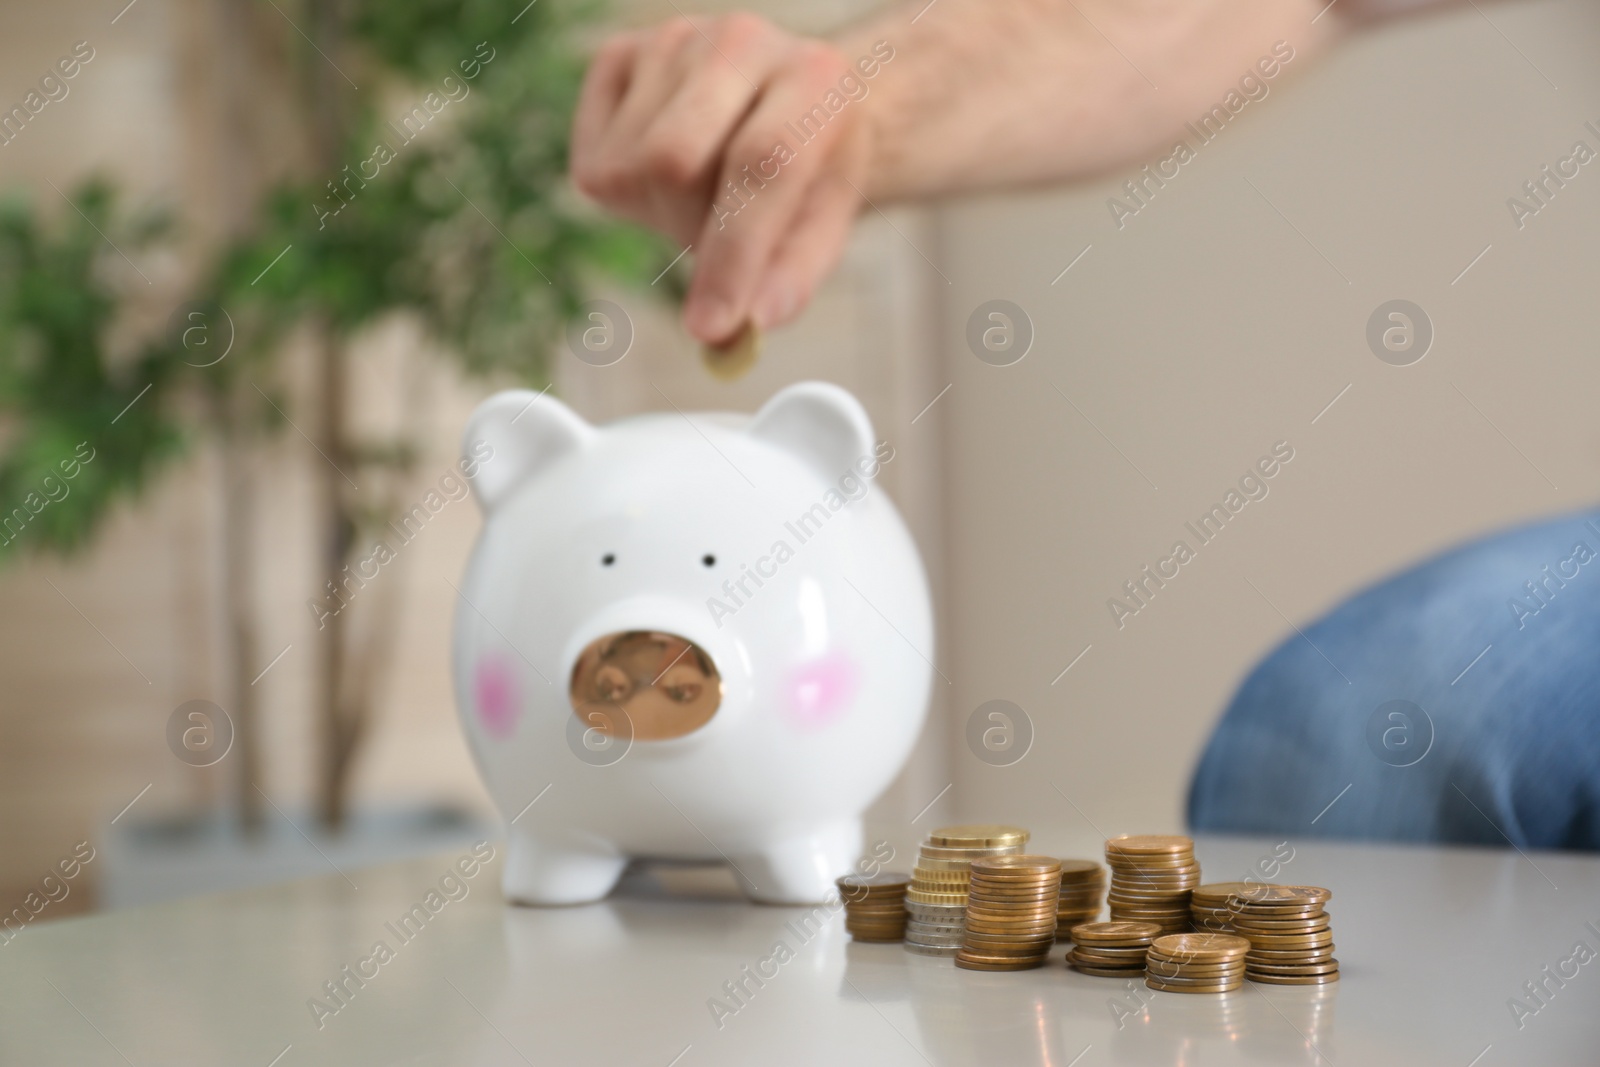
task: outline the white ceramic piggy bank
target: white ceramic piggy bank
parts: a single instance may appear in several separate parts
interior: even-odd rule
[[[860,403],[836,385],[803,382],[778,393],[753,417],[665,412],[593,427],[550,396],[518,390],[495,395],[474,412],[464,438],[464,455],[486,521],[458,597],[454,639],[455,684],[462,721],[489,789],[510,823],[504,885],[508,898],[531,905],[594,901],[608,894],[631,857],[728,861],[752,899],[776,903],[820,903],[861,854],[861,813],[897,774],[918,736],[926,713],[933,647],[930,597],[916,546],[875,478],[894,450],[878,440]]]

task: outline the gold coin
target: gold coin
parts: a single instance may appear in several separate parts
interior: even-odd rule
[[[1053,890],[1048,893],[1037,893],[1005,895],[989,891],[974,890],[968,896],[969,903],[1006,910],[1035,908],[1054,911],[1058,908],[1059,899]]]
[[[1167,981],[1182,979],[1197,979],[1215,981],[1242,978],[1246,975],[1246,968],[1215,965],[1199,967],[1182,967],[1165,961],[1147,961],[1145,975]]]
[[[1060,883],[1053,878],[1026,877],[1020,874],[1015,876],[998,876],[977,871],[976,864],[968,887],[973,891],[1012,894],[1047,893],[1058,896],[1060,892]]]
[[[744,376],[758,361],[762,347],[762,334],[758,326],[753,322],[748,322],[730,339],[721,345],[702,344],[701,351],[703,363],[714,377],[724,381],[734,381]]]
[[[964,926],[963,932],[967,935],[987,938],[1009,940],[1054,940],[1054,925],[1042,924],[1007,926],[995,924],[974,923],[969,920]]]
[[[964,893],[937,893],[914,889],[907,892],[907,901],[925,904],[939,904],[963,906],[966,898]]]
[[[1087,975],[1112,978],[1139,977],[1144,973],[1142,967],[1128,967],[1106,968],[1079,964],[1069,960],[1069,965],[1074,969]]]
[[[1107,895],[1108,900],[1118,900],[1130,903],[1140,903],[1151,902],[1167,904],[1181,904],[1186,912],[1190,910],[1188,891],[1183,889],[1130,887],[1115,886]]]
[[[1232,909],[1232,914],[1250,919],[1267,920],[1293,919],[1328,913],[1321,905],[1295,906],[1251,906],[1241,905]]]
[[[969,907],[964,919],[970,922],[976,921],[1014,925],[1024,924],[1029,925],[1055,924],[1058,920],[1053,909],[1036,909],[1012,911],[989,909],[974,909]]]
[[[1332,944],[1331,930],[1316,933],[1291,937],[1265,937],[1261,935],[1249,935],[1253,952],[1262,949],[1271,950],[1275,949],[1280,950],[1312,949],[1325,947]]]
[[[1105,869],[1099,861],[1086,859],[1060,859],[1062,882],[1072,881],[1077,882],[1090,881],[1104,877]]]
[[[1138,966],[1139,969],[1150,964],[1148,960],[1135,952],[1124,955],[1114,955],[1108,952],[1083,952],[1083,945],[1078,945],[1077,949],[1072,950],[1072,961],[1090,966]]]
[[[1279,965],[1265,965],[1251,962],[1246,968],[1249,972],[1279,975],[1304,975],[1329,973],[1338,970],[1338,959],[1330,958],[1310,963]]]
[[[970,913],[964,918],[967,924],[980,923],[1011,928],[1024,927],[1047,927],[1053,930],[1057,923],[1057,917],[1052,913],[1040,912],[1015,915],[1006,915],[990,913]]]
[[[1209,883],[1195,887],[1194,894],[1196,900],[1219,905],[1225,904],[1239,894],[1257,888],[1259,883],[1235,882]]]
[[[1270,954],[1253,949],[1246,958],[1248,965],[1307,964],[1332,958],[1337,946],[1331,943],[1324,947],[1308,950],[1299,950]]]
[[[1339,980],[1339,973],[1335,971],[1327,974],[1317,975],[1284,975],[1246,974],[1250,981],[1265,984],[1301,985],[1326,984]]]
[[[1241,958],[1251,949],[1251,942],[1240,936],[1198,933],[1161,936],[1152,943],[1151,950],[1161,956],[1191,960],[1198,962]]]
[[[1192,851],[1194,843],[1192,838],[1182,835],[1119,835],[1106,840],[1105,845],[1106,851],[1127,854],[1165,854]]]
[[[860,889],[865,890],[903,888],[910,882],[910,875],[900,872],[881,872],[873,875],[855,874],[842,876],[836,880],[836,885],[840,888]]]
[[[970,872],[970,860],[963,859],[959,860],[924,856],[919,856],[916,866],[918,870],[957,872],[967,876]]]
[[[1159,934],[1159,925],[1150,923],[1117,921],[1080,924],[1071,930],[1075,942],[1122,942],[1126,943],[1141,942],[1147,944]]]
[[[1053,857],[1037,854],[1012,854],[983,861],[984,870],[993,873],[1013,871],[1031,871],[1059,879],[1061,864],[1060,860]]]
[[[909,880],[892,885],[878,886],[851,886],[843,885],[839,886],[842,898],[846,900],[865,899],[887,899],[900,897],[913,883]]]
[[[1034,941],[1007,941],[984,938],[974,938],[969,936],[962,939],[962,948],[969,955],[1003,960],[1049,952],[1054,942],[1048,938]]]
[[[903,902],[906,890],[902,888],[892,893],[884,892],[861,893],[840,897],[847,907],[867,907],[900,906]]]
[[[1191,994],[1220,993],[1230,992],[1242,988],[1243,979],[1239,978],[1220,982],[1209,982],[1202,984],[1187,984],[1171,981],[1166,981],[1147,976],[1145,983],[1147,987],[1160,991]]]
[[[923,866],[919,864],[913,869],[913,882],[945,882],[965,885],[970,879],[970,868],[962,870],[933,868]]]
[[[1290,924],[1263,926],[1259,924],[1249,924],[1235,923],[1236,930],[1241,936],[1264,935],[1288,935],[1300,933],[1307,933],[1330,928],[1327,916],[1319,919],[1305,920]]]
[[[937,859],[970,861],[976,859],[1019,854],[1021,845],[997,846],[945,846],[925,844],[919,848],[919,860]]]
[[[1297,885],[1261,885],[1238,894],[1239,898],[1246,906],[1278,906],[1324,904],[1331,899],[1331,891],[1320,887]]]
[[[1014,971],[1037,968],[1047,962],[1047,957],[1041,956],[1036,958],[1020,959],[1007,962],[998,962],[971,958],[958,951],[955,955],[955,966],[965,969],[989,971]]]
[[[1030,836],[1029,831],[1017,826],[998,824],[960,824],[935,829],[928,835],[928,842],[937,845],[972,846],[1020,846],[1026,843]]]
[[[1192,867],[1176,867],[1153,869],[1128,870],[1113,867],[1109,881],[1110,887],[1180,888],[1190,891],[1200,883],[1201,876],[1199,870]]]

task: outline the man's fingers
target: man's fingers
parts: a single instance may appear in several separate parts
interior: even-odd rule
[[[677,86],[688,75],[691,55],[687,50],[691,42],[699,40],[695,26],[687,17],[666,22],[649,33],[639,52],[627,91],[607,132],[608,149],[627,149],[650,124]]]
[[[685,327],[702,341],[717,342],[733,334],[749,316],[751,301],[761,273],[800,210],[813,179],[826,163],[846,121],[820,104],[844,68],[833,50],[817,47],[795,65],[794,75],[771,85],[729,146],[697,249],[697,265],[685,312]]]
[[[571,169],[575,183],[585,194],[599,198],[604,191],[596,186],[600,175],[597,170],[604,134],[627,90],[639,44],[638,35],[619,34],[605,41],[596,53],[585,75],[574,117],[571,136]]]
[[[733,14],[702,30],[704,37],[697,47],[699,61],[644,133],[640,143],[641,163],[653,178],[672,186],[685,188],[702,185],[713,172],[724,148],[772,73],[786,42],[762,20],[749,14]]]
[[[677,19],[636,37],[620,97],[602,117],[599,103],[593,109],[597,116],[593,134],[586,140],[579,173],[580,187],[614,211],[654,225],[651,192],[635,162],[638,138],[684,73],[680,52],[685,41],[696,32],[687,19]]]
[[[834,269],[844,251],[862,202],[859,192],[843,176],[829,171],[813,184],[803,206],[761,277],[752,304],[753,319],[764,330],[786,324],[806,307],[820,282]]]

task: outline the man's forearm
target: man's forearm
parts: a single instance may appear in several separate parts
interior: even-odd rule
[[[1039,184],[1093,173],[1169,146],[1183,126],[1222,101],[1246,74],[1261,78],[1258,66],[1280,40],[1293,50],[1294,64],[1321,50],[1342,33],[1345,25],[1334,12],[1318,17],[1327,0],[934,0],[912,0],[839,35],[846,56],[869,53],[874,42],[886,41],[896,52],[864,102],[871,146],[867,195],[877,202],[997,187]]]

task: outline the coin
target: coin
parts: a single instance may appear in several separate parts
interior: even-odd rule
[[[1042,966],[1046,962],[1044,957],[1028,958],[1002,962],[990,960],[981,960],[965,955],[958,950],[955,956],[956,966],[964,969],[990,971],[1014,971],[1032,969]]]
[[[966,893],[942,892],[918,889],[912,889],[907,891],[906,900],[910,902],[939,905],[937,904],[964,906],[966,899]]]
[[[881,872],[872,875],[854,874],[842,876],[835,881],[838,888],[867,889],[886,889],[903,888],[909,884],[910,876],[901,872]]]
[[[1251,949],[1251,942],[1239,936],[1200,933],[1188,933],[1157,938],[1151,945],[1151,951],[1162,956],[1201,962],[1241,958]]]
[[[1332,958],[1337,946],[1331,943],[1325,947],[1309,950],[1296,950],[1278,953],[1267,953],[1253,949],[1247,956],[1247,963],[1252,966],[1258,965],[1310,963]]]
[[[1245,968],[1241,966],[1235,967],[1215,965],[1184,967],[1165,961],[1146,960],[1145,975],[1163,980],[1186,979],[1200,979],[1216,981],[1245,977],[1247,973]]]
[[[1112,921],[1083,924],[1073,927],[1072,932],[1074,940],[1081,943],[1085,941],[1119,943],[1141,939],[1146,944],[1159,934],[1159,927],[1155,924],[1136,922]]]
[[[701,349],[702,361],[714,377],[726,381],[733,381],[744,376],[757,363],[762,347],[762,332],[754,322],[747,322],[732,338],[720,345],[703,344]]]
[[[1268,921],[1254,920],[1246,922],[1236,921],[1234,924],[1241,933],[1251,932],[1263,934],[1288,934],[1311,931],[1328,927],[1330,918],[1325,914],[1293,920],[1276,920]]]
[[[1190,837],[1179,835],[1118,835],[1107,840],[1106,845],[1107,850],[1123,853],[1148,854],[1159,854],[1189,852],[1193,850],[1193,841]]]
[[[1223,981],[1191,984],[1159,979],[1147,976],[1145,982],[1147,987],[1160,991],[1197,994],[1230,992],[1241,988],[1243,983],[1242,977]]]
[[[1031,871],[1059,878],[1061,861],[1053,857],[1036,854],[1016,854],[998,857],[984,861],[983,870],[987,873],[998,873],[1010,871]]]
[[[927,855],[926,848],[917,860],[917,867],[932,870],[944,870],[960,872],[965,875],[970,873],[970,863],[973,856],[955,857],[943,857]],[[995,854],[1008,854],[1004,850]]]
[[[1256,888],[1257,883],[1235,882],[1206,883],[1195,888],[1194,896],[1197,901],[1204,901],[1209,903],[1224,904],[1239,894]]]
[[[913,954],[937,957],[954,957],[959,950],[958,946],[954,945],[945,946],[920,944],[908,939],[904,943],[905,950]]]
[[[1338,971],[1329,974],[1317,975],[1279,975],[1251,974],[1247,972],[1247,976],[1251,981],[1266,984],[1300,985],[1327,984],[1338,980]]]
[[[1331,930],[1325,927],[1318,931],[1295,935],[1265,935],[1240,933],[1248,938],[1253,948],[1270,949],[1288,949],[1320,947],[1332,942]]]
[[[1030,836],[1026,829],[1015,826],[999,824],[960,824],[935,829],[928,836],[928,842],[935,845],[1021,846],[1027,842]]]
[[[1312,963],[1289,965],[1267,965],[1251,962],[1246,969],[1251,974],[1287,975],[1310,975],[1331,973],[1338,970],[1338,959],[1330,958]]]
[[[1083,974],[1099,977],[1120,978],[1136,978],[1142,976],[1144,972],[1142,967],[1121,968],[1110,968],[1079,964],[1075,962],[1069,961],[1069,966]]]
[[[1238,894],[1240,900],[1247,906],[1271,906],[1325,904],[1332,896],[1331,892],[1321,887],[1307,886],[1260,885]]]

